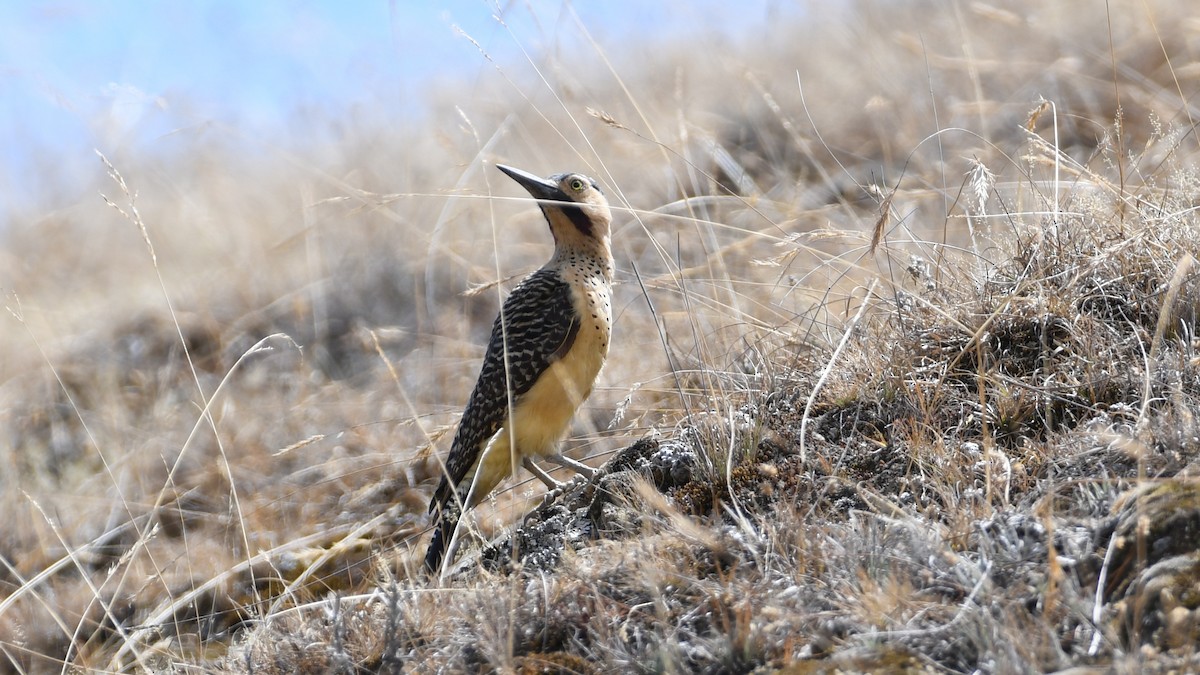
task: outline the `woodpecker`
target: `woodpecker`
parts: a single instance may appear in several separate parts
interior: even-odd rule
[[[590,476],[594,469],[561,455],[557,448],[577,410],[590,393],[608,354],[612,320],[611,289],[614,267],[610,243],[611,211],[597,181],[579,173],[558,174],[545,179],[511,167],[496,165],[537,199],[556,245],[551,260],[520,282],[507,297],[494,324],[477,382],[469,398],[444,465],[444,473],[428,507],[436,524],[424,561],[429,572],[439,574],[444,561],[453,558],[459,517],[481,501],[520,464],[553,489],[559,485],[532,460],[537,456]]]

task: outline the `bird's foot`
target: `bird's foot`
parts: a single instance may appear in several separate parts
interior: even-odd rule
[[[547,491],[544,497],[541,505],[543,506],[551,504],[575,488],[591,481],[590,477],[578,475],[565,482],[557,483],[556,487]]]

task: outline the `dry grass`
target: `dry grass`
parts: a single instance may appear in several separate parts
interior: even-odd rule
[[[270,148],[229,128],[175,138],[169,152],[108,153],[87,189],[4,233],[0,285],[6,291],[0,362],[0,507],[9,518],[0,541],[0,668],[15,672],[162,670],[240,672],[514,671],[519,672],[847,672],[1038,672],[1089,664],[1113,672],[1200,668],[1197,466],[1200,444],[1196,323],[1200,186],[1194,107],[1200,27],[1184,1],[1031,3],[860,3],[841,10],[812,5],[809,20],[731,44],[608,45],[538,57],[524,68],[500,69],[471,91],[450,86],[431,96],[432,115],[421,129],[387,129],[340,119],[337,140]],[[600,178],[616,206],[617,314],[613,355],[568,444],[597,463],[648,436],[605,482],[602,529],[534,514],[525,531],[567,522],[553,555],[489,569],[471,564],[441,589],[413,573],[436,463],[473,379],[501,292],[548,255],[539,214],[489,165],[496,159],[544,173],[579,168]],[[518,482],[477,515],[485,537],[507,531],[541,496]]]

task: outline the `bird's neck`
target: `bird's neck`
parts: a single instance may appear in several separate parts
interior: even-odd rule
[[[568,241],[557,241],[551,265],[564,262],[573,257],[596,261],[601,274],[605,280],[611,283],[614,272],[614,265],[609,237],[605,235],[600,237],[585,237],[573,238]]]

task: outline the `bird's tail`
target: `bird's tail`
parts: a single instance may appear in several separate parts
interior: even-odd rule
[[[426,552],[424,564],[428,573],[435,575],[440,573],[443,561],[459,520],[459,509],[455,501],[451,501],[438,510],[437,519],[433,534]]]

